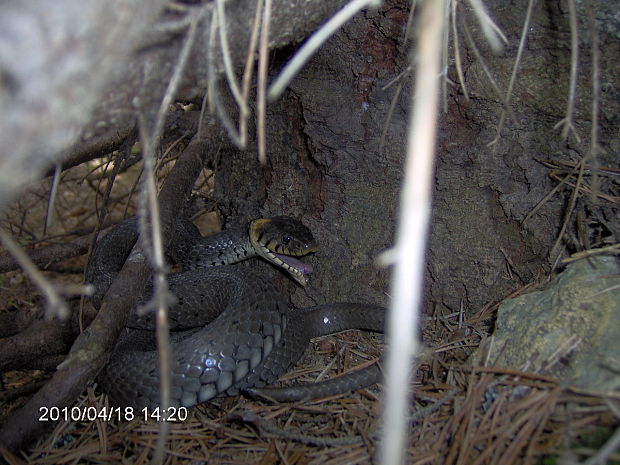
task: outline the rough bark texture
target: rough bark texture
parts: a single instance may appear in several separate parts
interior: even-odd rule
[[[298,215],[314,230],[322,249],[316,255],[312,286],[294,291],[295,304],[340,300],[386,301],[388,272],[375,267],[374,258],[393,242],[402,171],[410,94],[408,77],[391,118],[383,150],[378,145],[396,84],[384,91],[383,87],[409,65],[408,51],[401,44],[408,13],[407,2],[390,0],[378,11],[359,15],[323,47],[291,85],[285,97],[270,107],[268,122],[269,163],[267,168],[260,168],[253,153],[224,159],[217,175],[222,197],[233,191],[223,204],[224,214],[248,219],[259,211],[265,215],[282,213]],[[586,12],[580,11],[580,58],[575,125],[583,143],[563,142],[554,125],[564,117],[570,70],[570,41],[567,10],[537,1],[511,104],[511,110],[497,145],[487,146],[494,138],[502,106],[470,49],[463,48],[465,80],[471,98],[467,102],[459,86],[448,86],[447,111],[440,122],[432,232],[428,269],[428,308],[474,312],[549,271],[549,250],[559,231],[570,190],[554,197],[523,226],[524,217],[554,186],[548,169],[535,159],[584,157],[589,149],[591,76],[590,35]],[[620,53],[617,39],[610,7],[602,2],[598,11],[601,48],[601,93],[600,143],[609,155],[619,151],[613,135],[618,129],[618,72],[614,57]],[[508,38],[509,44],[501,55],[485,54],[489,68],[502,89],[507,89],[524,19],[524,6],[513,4],[491,9],[493,16]],[[611,203],[599,202],[606,212],[609,229],[619,218]],[[600,154],[599,165],[617,167],[617,158]],[[473,14],[460,12],[472,30],[478,28]],[[478,46],[485,50],[484,39],[475,34]],[[458,81],[454,67],[449,68],[450,79]],[[461,25],[460,44],[465,41]]]
[[[408,77],[390,119],[383,149],[378,145],[395,87],[382,88],[410,64],[402,37],[408,14],[408,2],[389,0],[377,11],[368,11],[358,16],[333,37],[294,81],[283,98],[270,107],[268,117],[269,167],[259,167],[254,153],[226,152],[218,172],[221,211],[238,222],[260,214],[298,214],[312,227],[322,245],[313,287],[296,292],[295,303],[336,299],[384,300],[389,273],[375,268],[374,257],[392,242],[401,176],[410,93]],[[472,98],[467,102],[459,86],[450,87],[439,136],[436,192],[428,281],[431,301],[454,311],[463,303],[471,310],[500,297],[549,269],[548,251],[558,232],[566,196],[555,197],[523,226],[520,221],[555,185],[548,178],[549,170],[534,159],[560,155],[574,158],[588,154],[591,92],[591,33],[586,9],[579,10],[580,51],[575,126],[583,142],[563,142],[554,125],[564,117],[570,65],[570,34],[567,11],[559,4],[536,3],[508,117],[499,141],[492,147],[486,146],[495,136],[501,105],[470,46],[461,49],[466,85]],[[115,70],[117,78],[104,92],[84,134],[91,137],[99,132],[134,128],[133,103],[154,113],[175,61],[184,34],[154,35],[154,40],[135,57],[137,62]],[[611,2],[596,3],[601,55],[600,147],[598,165],[616,167],[618,113],[617,57],[619,28]],[[272,26],[272,46],[298,41],[340,3],[297,1],[296,5],[275,2]],[[510,41],[501,55],[486,54],[488,66],[502,90],[507,87],[524,19],[523,5],[492,6],[493,16]],[[236,2],[227,8],[234,62],[242,61],[255,2]],[[206,85],[206,57],[201,47],[194,47],[189,70],[178,94],[180,99],[200,99]],[[36,154],[44,144],[14,151],[2,160],[28,167],[28,177],[50,165],[26,158],[15,161],[20,153]],[[596,223],[618,235],[617,212],[602,202]],[[463,23],[467,22],[480,49],[486,48],[472,13],[459,11],[460,44],[464,44]],[[31,129],[42,133],[51,152],[62,146],[49,127]],[[9,86],[3,103],[16,105],[21,94]],[[14,194],[7,191],[0,196],[3,202]],[[290,48],[279,55],[280,61],[291,53]],[[453,66],[449,68],[450,77],[457,82]],[[592,210],[586,201],[579,208]],[[272,70],[280,66],[277,55]],[[12,146],[7,140],[0,147]]]
[[[53,5],[41,0],[29,0],[3,6],[0,18],[0,111],[4,116],[0,121],[0,211],[22,191],[24,185],[38,178],[60,159],[58,154],[80,139],[88,139],[111,130],[125,131],[133,126],[136,105],[154,116],[177,61],[187,27],[179,28],[180,16],[161,10],[165,0],[137,2],[124,0],[103,3],[95,1],[64,0]],[[275,0],[273,4],[271,47],[282,46],[294,41],[299,41],[342,4],[344,0]],[[227,24],[233,63],[240,63],[246,52],[256,5],[255,0],[245,0],[227,3]],[[179,95],[180,99],[200,98],[206,89],[207,61],[204,43],[209,34],[210,17],[214,4],[210,3],[200,28],[202,33],[193,53]],[[220,50],[217,46],[213,65],[218,75],[223,68]]]

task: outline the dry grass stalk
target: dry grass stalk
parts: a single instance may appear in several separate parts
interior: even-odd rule
[[[416,71],[416,86],[412,102],[412,112],[408,133],[408,142],[405,172],[401,194],[400,217],[395,248],[394,274],[392,280],[392,299],[387,326],[387,336],[390,344],[386,358],[386,386],[384,406],[382,439],[378,455],[380,464],[395,465],[403,463],[408,424],[406,413],[409,399],[408,390],[412,358],[417,352],[416,334],[418,325],[418,311],[422,298],[423,267],[430,214],[434,158],[434,152],[438,99],[438,86],[437,79],[440,69],[443,23],[445,15],[443,2],[427,1],[422,6],[422,19],[417,41],[418,65]]]
[[[266,120],[267,90],[268,51],[269,33],[269,28],[271,13],[271,0],[265,0],[261,31],[259,52],[258,75],[257,110],[257,132],[258,154],[259,160],[262,165],[266,165],[266,136],[265,132]]]
[[[153,128],[149,128],[146,115],[139,113],[139,123],[145,178],[142,195],[147,199],[144,205],[147,209],[140,217],[141,239],[151,238],[151,247],[145,246],[144,250],[148,253],[154,274],[153,279],[154,290],[152,303],[146,305],[156,312],[156,333],[159,358],[160,388],[160,407],[165,412],[170,404],[170,341],[167,312],[168,305],[175,298],[170,294],[166,277],[166,262],[164,256],[164,245],[161,228],[161,222],[155,173],[155,162],[158,143],[163,131],[164,123],[182,77],[192,48],[196,40],[198,28],[205,10],[201,9],[192,19],[174,71],[160,105]],[[153,464],[161,464],[164,459],[164,450],[169,430],[169,423],[163,421],[160,425],[156,449],[153,458]],[[142,222],[147,214],[150,219],[150,229],[148,233]],[[220,17],[224,14],[221,6]]]
[[[525,46],[525,42],[529,31],[529,26],[532,14],[533,4],[534,6],[534,0],[529,0],[521,35],[519,46],[513,67],[506,94],[503,100],[504,107],[502,110],[499,123],[498,122],[496,137],[491,142],[486,145],[493,146],[499,141],[505,120],[508,112],[513,90],[521,60],[521,57]]]

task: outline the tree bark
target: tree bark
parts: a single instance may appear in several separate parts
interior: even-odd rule
[[[293,81],[283,98],[269,107],[267,123],[268,167],[260,168],[254,153],[223,159],[216,181],[223,214],[241,221],[260,214],[266,216],[285,213],[300,216],[317,236],[320,249],[312,260],[315,270],[310,286],[303,289],[291,287],[294,303],[299,306],[341,300],[355,300],[383,304],[387,299],[389,272],[376,266],[375,258],[393,243],[402,174],[411,91],[410,79],[407,74],[395,83],[390,82],[410,65],[409,53],[401,38],[408,19],[408,2],[390,0],[377,11],[368,11],[354,18],[325,45]],[[449,85],[439,129],[431,243],[428,258],[426,311],[447,314],[463,311],[472,314],[550,271],[549,252],[557,236],[572,189],[550,198],[534,216],[523,223],[525,216],[557,185],[549,178],[549,169],[535,159],[581,157],[588,155],[591,108],[591,60],[587,14],[580,15],[580,68],[574,124],[583,141],[564,141],[555,126],[565,115],[570,65],[570,43],[567,11],[536,4],[531,27],[504,129],[496,145],[487,146],[495,137],[504,96],[496,96],[464,35],[463,22],[471,29],[477,20],[471,12],[459,10],[459,39],[469,101],[464,98],[454,67],[447,68],[453,85]],[[593,10],[598,11],[602,78],[613,91],[600,93],[599,141],[606,153],[599,152],[597,163],[617,170],[618,130],[620,123],[619,75],[614,57],[620,53],[620,42],[614,38],[613,4],[601,0]],[[525,15],[520,6],[493,9],[494,18],[510,40],[503,55],[486,54],[486,63],[504,93],[508,87]],[[599,200],[597,206],[583,206],[599,217],[593,224],[616,224],[620,218],[617,205]],[[485,47],[485,37],[475,37],[479,48]],[[399,84],[403,87],[387,117]]]
[[[42,0],[29,0],[5,5],[0,20],[0,84],[2,88],[0,111],[5,117],[0,120],[0,212],[22,191],[25,185],[41,176],[56,162],[62,163],[79,136],[83,141],[110,131],[126,132],[134,126],[135,102],[147,113],[156,111],[174,68],[186,28],[170,28],[171,23],[181,22],[174,14],[161,10],[166,0],[140,1],[116,0],[104,3],[95,1],[65,0],[51,4]],[[273,48],[301,40],[322,21],[343,4],[345,0],[274,0],[269,45]],[[227,3],[227,28],[233,64],[238,65],[244,61],[256,5],[256,0],[240,0]],[[201,99],[205,92],[208,63],[202,38],[199,46],[195,46],[178,95],[179,100]],[[202,24],[200,37],[208,37],[214,3],[204,5],[208,12]],[[217,46],[214,65],[218,76],[223,68],[220,50]]]

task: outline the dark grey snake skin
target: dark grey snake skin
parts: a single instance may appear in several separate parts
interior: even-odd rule
[[[170,258],[184,264],[184,268],[200,267],[168,276],[169,287],[178,300],[169,310],[171,333],[171,405],[188,407],[222,395],[234,395],[241,391],[279,401],[290,401],[336,394],[367,386],[378,381],[381,375],[377,365],[325,382],[288,388],[260,389],[271,384],[300,358],[311,338],[351,328],[384,331],[384,309],[380,306],[344,303],[324,305],[299,311],[290,310],[283,295],[269,279],[238,266],[207,266],[215,264],[214,256],[235,255],[238,261],[255,255],[248,247],[247,228],[228,230],[208,238],[201,238],[194,226],[185,220],[175,226],[175,239],[169,251]],[[153,330],[153,318],[133,316],[110,361],[99,376],[99,383],[115,405],[153,408],[159,405],[159,384],[158,359]],[[93,303],[99,303],[137,238],[136,220],[131,219],[122,223],[98,243],[87,269],[87,281],[97,285]]]

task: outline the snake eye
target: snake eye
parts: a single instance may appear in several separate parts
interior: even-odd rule
[[[284,235],[282,238],[282,243],[286,245],[292,240],[291,236],[289,235]]]

